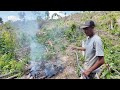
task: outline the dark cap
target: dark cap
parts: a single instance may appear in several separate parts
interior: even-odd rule
[[[82,29],[89,27],[95,27],[95,25],[94,21],[90,20],[88,21],[86,21],[85,24],[81,25],[80,29],[81,28]]]

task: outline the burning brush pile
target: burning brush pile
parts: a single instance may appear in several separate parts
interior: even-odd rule
[[[54,61],[48,61],[43,60],[39,61],[32,61],[30,67],[30,68],[27,74],[27,79],[40,79],[51,78],[53,76],[57,75],[57,74],[62,72],[64,69],[64,65],[59,61],[58,60]]]

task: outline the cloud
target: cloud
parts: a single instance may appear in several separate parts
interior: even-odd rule
[[[8,16],[7,19],[13,21],[21,20],[16,16]]]

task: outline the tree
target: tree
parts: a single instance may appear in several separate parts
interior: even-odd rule
[[[45,14],[46,19],[49,19],[49,11],[46,11]]]
[[[32,12],[36,17],[36,19],[38,22],[43,20],[41,16],[41,11],[32,11]]]
[[[41,16],[37,16],[36,20],[39,22],[39,21],[43,21],[42,20]]]
[[[3,20],[0,16],[0,24],[4,23],[3,22]]]
[[[66,12],[64,14],[66,17]]]

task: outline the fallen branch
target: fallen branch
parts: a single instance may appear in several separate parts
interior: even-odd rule
[[[2,78],[8,76],[13,73],[16,73],[18,71],[13,71],[15,72],[10,72],[4,75],[1,75],[0,78]]]
[[[105,65],[109,68],[110,71],[110,69],[114,71],[120,75],[120,71],[119,73],[116,69],[113,68],[108,64]]]
[[[4,75],[1,75],[0,78],[2,78],[9,75],[13,73],[14,72],[10,72]]]
[[[120,79],[120,76],[109,76],[113,79]]]
[[[19,74],[16,74],[10,77],[4,79],[13,79],[17,77],[18,77]]]
[[[46,77],[47,76],[43,76],[38,79],[45,79]]]

